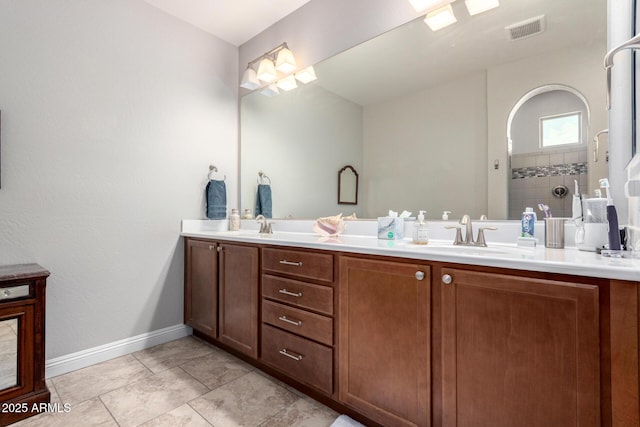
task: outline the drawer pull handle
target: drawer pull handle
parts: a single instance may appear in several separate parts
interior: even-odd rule
[[[298,297],[302,297],[303,294],[300,292],[295,293],[290,291],[289,291],[285,288],[286,289],[281,289],[278,291],[279,293],[291,296]]]
[[[279,263],[285,265],[301,267],[304,264],[300,261],[296,262],[292,261],[284,260],[280,260]]]
[[[300,326],[302,325],[302,321],[296,320],[292,320],[288,318],[284,315],[283,315],[278,318],[278,319],[282,321],[296,326]]]
[[[303,358],[303,356],[298,354],[299,355],[296,355],[289,353],[287,349],[285,348],[281,350],[280,349],[279,353],[285,356],[297,361],[301,361]]]

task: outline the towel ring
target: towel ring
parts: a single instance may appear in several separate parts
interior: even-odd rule
[[[213,175],[214,173],[218,172],[217,166],[211,165],[209,167],[208,179],[210,180],[214,180]],[[227,174],[223,175],[223,180],[226,181],[226,175]]]
[[[271,180],[264,172],[260,171],[258,173],[258,177],[257,182],[259,185],[262,184],[264,184],[264,180],[267,179],[270,186],[271,182]]]

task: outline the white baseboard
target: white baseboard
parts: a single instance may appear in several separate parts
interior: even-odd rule
[[[179,324],[110,343],[74,353],[47,360],[45,364],[45,375],[47,379],[118,357],[148,348],[193,334],[191,328],[183,324]]]

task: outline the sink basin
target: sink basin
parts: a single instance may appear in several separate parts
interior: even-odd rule
[[[451,254],[478,256],[488,256],[521,255],[530,254],[531,250],[527,248],[523,248],[515,246],[499,245],[483,247],[477,246],[470,246],[454,245],[448,242],[431,242],[426,245],[415,245],[411,242],[407,242],[405,247],[417,250],[431,252],[435,252]]]

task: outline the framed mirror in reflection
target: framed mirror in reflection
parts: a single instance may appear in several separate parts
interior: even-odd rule
[[[345,165],[338,173],[338,204],[357,205],[358,201],[358,180],[359,176],[355,169],[350,165]]]
[[[594,132],[607,127],[602,59],[606,51],[606,0],[582,1],[533,0],[527,2],[505,1],[497,8],[479,15],[469,16],[462,1],[451,4],[459,22],[438,32],[431,31],[420,18],[315,65],[318,80],[270,99],[257,91],[244,96],[241,101],[241,206],[250,208],[255,202],[255,174],[262,169],[273,171],[274,191],[281,195],[273,206],[274,217],[308,219],[339,213],[356,213],[359,218],[375,218],[392,210],[425,211],[427,219],[439,219],[443,211],[452,211],[452,219],[467,214],[477,218],[486,213],[492,219],[509,219],[509,188],[512,174],[508,148],[507,127],[509,115],[518,100],[533,89],[550,84],[564,85],[573,88],[583,96],[591,113],[584,140],[588,151]],[[357,203],[347,212],[335,201],[336,171],[346,164],[353,165],[360,173],[360,189]],[[541,20],[540,31],[515,39],[504,28],[533,19]],[[587,193],[593,190],[587,178],[585,184]],[[593,166],[587,159],[586,170]]]

